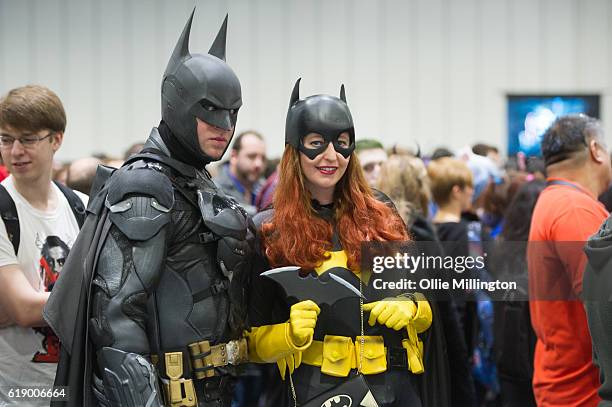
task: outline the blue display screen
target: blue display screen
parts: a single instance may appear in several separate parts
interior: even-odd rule
[[[521,151],[528,156],[541,156],[540,144],[543,134],[557,117],[569,114],[582,113],[599,119],[599,95],[508,95],[508,155],[512,156]]]

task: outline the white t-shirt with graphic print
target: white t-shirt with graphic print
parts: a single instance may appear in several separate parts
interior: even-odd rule
[[[15,188],[12,175],[1,182],[15,202],[19,219],[20,233],[19,251],[17,257],[7,234],[4,222],[0,221],[0,267],[17,264],[33,288],[38,291],[44,292],[55,280],[79,232],[79,227],[68,202],[61,190],[54,184],[52,191],[56,194],[58,204],[55,210],[47,212],[33,208]],[[0,405],[16,403],[15,399],[10,399],[5,393],[7,389],[2,386],[24,386],[29,385],[52,386],[57,365],[55,354],[57,349],[55,337],[48,328],[26,328],[11,324],[5,311],[0,308]],[[86,195],[75,191],[86,205],[88,199]]]

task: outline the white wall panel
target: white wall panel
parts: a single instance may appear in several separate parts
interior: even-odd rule
[[[352,113],[359,136],[366,138],[380,138],[381,134],[388,133],[382,117],[384,106],[381,106],[383,93],[381,89],[386,81],[392,81],[398,72],[383,66],[382,60],[386,47],[382,46],[381,34],[382,30],[381,17],[385,15],[385,9],[389,6],[387,2],[374,2],[367,0],[354,0],[351,4],[353,17],[352,24],[352,33],[349,39],[351,44],[348,59],[351,69],[351,74],[346,83]],[[339,83],[343,82],[340,77],[327,92],[338,97],[339,91]]]
[[[130,80],[132,76],[131,59],[128,54],[133,39],[129,30],[130,16],[126,14],[128,2],[118,0],[102,1],[93,1],[92,15],[92,23],[95,34],[94,39],[94,97],[94,121],[96,125],[94,133],[96,140],[101,141],[118,137],[124,144],[130,128],[128,122],[133,120],[130,116],[134,111],[135,106],[129,106],[129,99]],[[105,149],[106,142],[96,143],[96,150]],[[112,153],[117,154],[121,150],[114,146]]]
[[[448,40],[446,34],[447,27],[442,22],[443,5],[449,0],[418,0],[415,9],[418,17],[415,22],[418,32],[418,39],[415,52],[413,56],[416,61],[415,79],[413,91],[416,99],[413,130],[417,140],[422,143],[422,147],[426,150],[439,145],[448,143],[442,136],[446,133],[449,110],[449,101],[447,96],[448,86]]]
[[[505,103],[505,92],[511,79],[511,63],[513,52],[512,42],[514,30],[513,19],[509,18],[510,5],[514,0],[491,1],[481,0],[481,9],[479,16],[481,52],[475,69],[477,73],[476,98],[480,99],[480,108],[476,113],[475,121],[478,141],[487,141],[500,146],[504,144],[507,121],[507,113]]]
[[[479,82],[477,76],[480,65],[480,56],[481,48],[478,33],[477,8],[478,0],[465,0],[460,2],[449,1],[446,13],[448,45],[448,60],[446,76],[447,77],[446,86],[448,102],[448,117],[445,132],[454,145],[458,145],[472,143],[478,139],[476,132],[475,119],[478,115],[479,107],[483,100],[478,97]]]
[[[32,37],[33,33],[30,22],[30,9],[31,5],[27,2],[13,1],[3,1],[2,4],[0,20],[0,40],[2,43],[2,54],[0,58],[3,62],[3,77],[2,92],[3,94],[13,86],[20,86],[30,83],[34,80],[33,75],[33,67],[30,61],[32,57],[32,53],[34,49]]]
[[[612,26],[611,22],[612,15],[608,14],[612,7],[612,2],[608,0],[595,0],[585,2],[580,0],[577,4],[579,12],[577,23],[578,27],[576,40],[577,48],[576,60],[577,65],[576,70],[577,87],[601,91],[606,85],[610,79],[610,66],[608,57],[612,43],[611,30]]]
[[[318,93],[338,94],[340,84],[345,82],[359,137],[378,137],[387,145],[399,143],[412,148],[417,141],[426,152],[441,144],[453,148],[477,141],[493,142],[505,150],[506,130],[506,93],[602,93],[602,120],[612,140],[612,0],[233,0],[107,0],[0,0],[0,93],[28,83],[42,83],[54,89],[64,101],[68,115],[68,133],[58,159],[71,159],[96,151],[119,155],[133,142],[142,141],[160,118],[160,81],[168,59],[193,5],[197,5],[190,46],[193,52],[207,52],[226,12],[229,16],[227,59],[242,81],[244,105],[238,120],[238,131],[250,128],[258,129],[270,140],[269,155],[280,155],[283,148],[284,121],[290,92],[296,77],[303,77],[302,96]]]
[[[511,22],[510,28],[512,39],[510,46],[510,58],[509,62],[510,74],[508,86],[512,89],[527,89],[536,92],[544,82],[542,71],[544,65],[543,56],[546,52],[548,43],[542,44],[540,40],[541,31],[546,27],[546,16],[542,13],[540,5],[543,0],[515,0],[509,2],[509,11]]]
[[[400,142],[414,150],[416,147],[414,142],[416,135],[413,130],[415,105],[417,101],[413,90],[416,85],[414,72],[417,61],[415,57],[416,25],[416,14],[413,10],[413,2],[403,2],[391,4],[388,1],[381,17],[381,37],[384,42],[381,46],[386,50],[381,57],[382,76],[380,108],[381,112],[381,121],[379,131],[371,135],[377,137],[388,135],[394,139],[389,144]]]
[[[578,27],[579,11],[576,0],[542,0],[543,6],[542,10],[544,23],[540,34],[544,45],[540,57],[542,69],[542,83],[545,87],[562,91],[571,91],[575,89],[578,81],[576,68],[578,63],[576,59],[578,52]],[[560,31],[559,27],[565,28]]]

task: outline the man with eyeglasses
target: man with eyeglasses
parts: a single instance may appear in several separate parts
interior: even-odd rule
[[[68,247],[74,242],[79,231],[79,225],[68,200],[61,189],[52,182],[51,171],[54,154],[61,147],[66,124],[66,116],[61,101],[55,93],[43,86],[25,86],[12,90],[0,100],[0,151],[2,159],[10,174],[1,184],[8,195],[3,195],[2,209],[8,201],[13,200],[17,217],[9,217],[3,209],[0,225],[0,379],[0,404],[19,402],[9,394],[11,386],[52,386],[57,365],[58,349],[49,349],[50,344],[58,343],[42,317],[43,307],[47,301],[52,283],[58,276],[55,270],[46,275],[41,274],[41,260],[44,255],[44,242],[50,237]],[[10,222],[18,220],[17,229],[13,228]],[[81,194],[76,199],[88,200],[85,195]]]

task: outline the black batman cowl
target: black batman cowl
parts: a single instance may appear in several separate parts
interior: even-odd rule
[[[167,148],[170,150],[172,158],[194,167],[202,171],[209,162],[202,160],[202,158],[195,155],[188,149],[183,146],[173,134],[168,125],[162,120],[159,125],[158,128],[159,133]]]

